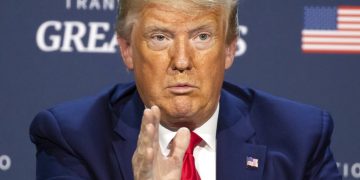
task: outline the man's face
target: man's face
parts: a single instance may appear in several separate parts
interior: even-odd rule
[[[147,107],[154,105],[160,106],[161,114],[161,124],[171,129],[176,129],[184,126],[192,129],[200,126],[209,119],[214,112],[218,103],[225,70],[231,66],[235,49],[235,41],[230,45],[225,44],[227,16],[226,18],[223,8],[219,7],[214,9],[203,9],[196,8],[178,9],[173,6],[162,4],[152,4],[145,5],[133,27],[130,42],[126,43],[124,39],[119,38],[119,42],[125,64],[130,69],[134,71],[137,88],[142,99]]]

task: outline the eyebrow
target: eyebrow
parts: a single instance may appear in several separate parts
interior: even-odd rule
[[[156,25],[146,26],[145,29],[144,34],[148,34],[154,32],[160,32],[168,34],[172,36],[174,36],[175,33],[171,30],[168,28]],[[215,28],[210,24],[212,23],[208,23],[203,25],[202,25],[190,30],[188,33],[191,34],[191,35],[200,31],[206,30],[210,30],[213,34]]]
[[[162,27],[156,25],[152,25],[152,26],[145,27],[145,34],[148,34],[154,32],[162,32],[167,34],[174,35],[174,33],[170,30],[168,28]]]
[[[213,33],[215,31],[213,27],[214,26],[212,26],[208,24],[204,24],[206,25],[202,25],[198,27],[196,27],[196,28],[189,31],[189,34],[193,34],[196,33],[200,31],[209,30]]]

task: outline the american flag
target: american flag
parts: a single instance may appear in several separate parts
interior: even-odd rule
[[[302,31],[302,51],[305,53],[318,53],[341,54],[355,54],[360,53],[360,6],[340,6],[336,7],[305,7],[304,12],[304,28]]]
[[[247,156],[249,157],[246,157],[246,163],[247,167],[256,168],[258,168],[259,164],[259,160],[255,158],[251,157]]]

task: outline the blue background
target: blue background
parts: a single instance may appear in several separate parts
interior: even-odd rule
[[[66,0],[53,1],[41,0],[30,1],[8,0],[1,0],[0,6],[0,161],[5,155],[11,158],[11,167],[6,170],[0,169],[0,180],[11,180],[35,179],[35,148],[30,142],[28,132],[29,126],[36,113],[43,109],[65,101],[95,94],[105,88],[120,82],[126,82],[132,80],[132,74],[126,71],[118,51],[114,53],[63,52],[57,51],[45,52],[40,49],[36,41],[37,32],[41,24],[51,20],[58,21],[62,23],[66,21],[79,21],[87,25],[87,33],[83,41],[87,44],[88,22],[107,22],[112,26],[110,32],[105,32],[106,40],[98,43],[109,42],[114,33],[113,28],[116,14],[116,10],[85,10],[76,8],[76,0],[69,1],[72,5],[70,9],[66,8]],[[239,17],[240,25],[248,31],[242,31],[241,38],[245,43],[247,49],[242,55],[238,56],[232,68],[226,72],[226,80],[241,85],[248,86],[267,91],[273,94],[320,107],[329,111],[333,116],[335,123],[332,145],[333,152],[345,179],[360,179],[360,135],[359,131],[360,123],[359,119],[360,115],[359,107],[360,97],[360,55],[342,54],[304,54],[301,50],[301,32],[304,27],[304,8],[309,6],[320,7],[335,7],[339,5],[360,5],[359,0],[305,0],[299,1],[277,0],[242,0],[239,5]],[[50,34],[60,35],[63,39],[64,32],[63,28],[58,32],[50,29],[45,37],[48,41]],[[239,49],[245,49],[243,44]]]

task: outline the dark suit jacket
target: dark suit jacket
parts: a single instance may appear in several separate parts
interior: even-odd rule
[[[221,93],[219,117],[217,131],[216,173],[218,180],[298,180],[302,179],[325,180],[341,179],[329,147],[333,126],[331,118],[329,114],[319,109],[280,98],[274,97],[268,94],[250,89],[243,89],[225,82]],[[132,156],[135,149],[144,106],[136,90],[134,83],[117,85],[111,90],[94,97],[63,104],[39,113],[35,118],[30,129],[31,139],[37,146],[37,179],[77,179],[126,180],[133,179],[131,161]],[[246,166],[246,160],[248,156],[259,159],[259,168],[250,168]]]

